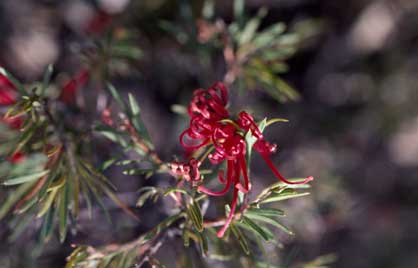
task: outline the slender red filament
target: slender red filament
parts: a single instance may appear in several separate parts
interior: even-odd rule
[[[224,236],[225,233],[232,221],[235,214],[238,198],[238,191],[240,191],[236,188],[234,188],[234,189],[231,206],[229,214],[227,218],[223,227],[217,232],[217,236],[220,238]]]
[[[268,154],[264,153],[261,153],[261,154],[263,158],[274,174],[277,178],[287,184],[305,184],[315,179],[311,176],[310,176],[306,178],[302,181],[298,182],[290,181],[288,180],[283,176],[281,174],[276,168],[270,158]]]

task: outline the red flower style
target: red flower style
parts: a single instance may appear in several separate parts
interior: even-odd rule
[[[63,85],[61,93],[59,99],[65,103],[70,104],[74,103],[76,99],[76,94],[78,89],[87,83],[87,82],[89,78],[89,72],[87,69],[83,69],[77,73],[73,78]]]
[[[251,133],[257,140],[254,145],[254,149],[259,152],[276,177],[282,181],[287,184],[303,184],[312,181],[314,178],[311,176],[307,177],[304,181],[300,182],[293,182],[288,180],[283,176],[281,174],[274,165],[269,155],[277,151],[277,144],[271,144],[265,140],[261,132],[256,124],[253,119],[253,117],[243,110],[239,115],[238,123],[243,130],[247,131],[251,131]]]
[[[219,182],[225,186],[219,191],[213,191],[201,185],[197,187],[199,191],[213,196],[221,196],[227,193],[232,186],[234,187],[230,211],[224,225],[217,233],[218,237],[222,237],[232,221],[234,217],[238,199],[238,192],[247,193],[251,188],[246,160],[246,151],[245,133],[250,132],[252,136],[256,138],[254,149],[259,152],[276,177],[281,181],[288,184],[302,184],[313,180],[313,177],[307,177],[303,182],[293,182],[286,179],[277,169],[270,158],[270,154],[276,152],[277,146],[266,141],[251,115],[244,111],[241,112],[237,120],[230,119],[229,113],[226,107],[228,100],[227,88],[222,84],[218,82],[207,90],[199,89],[195,91],[192,101],[188,108],[188,113],[190,117],[190,126],[180,136],[180,143],[189,155],[207,146],[213,146],[207,151],[215,149],[213,153],[208,154],[209,161],[213,164],[219,164],[226,161],[226,171],[219,171],[218,178]],[[174,175],[181,175],[188,180],[195,182],[202,180],[198,170],[200,164],[192,166],[190,162],[186,164],[176,162],[171,165]],[[198,161],[192,158],[190,161]],[[191,170],[194,175],[190,175]],[[242,176],[243,182],[240,181]]]

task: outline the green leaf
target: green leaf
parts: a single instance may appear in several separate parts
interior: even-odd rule
[[[260,215],[269,217],[273,217],[278,216],[278,217],[285,216],[285,214],[283,210],[268,208],[250,208],[252,209],[248,209],[245,211],[245,215],[252,214]]]
[[[259,48],[263,47],[270,46],[275,39],[286,30],[286,27],[284,23],[279,22],[279,23],[274,24],[269,27],[255,37],[253,42],[257,48]]]
[[[112,158],[110,159],[109,159],[103,162],[99,169],[102,172],[106,170],[114,164],[116,163],[117,164],[118,159],[116,158]]]
[[[275,45],[279,46],[280,47],[293,47],[297,46],[301,39],[298,33],[287,33],[280,36],[280,37],[275,40]]]
[[[120,43],[118,44],[114,44],[111,49],[111,52],[112,56],[117,57],[126,58],[134,60],[136,60],[140,59],[143,55],[143,54],[142,50],[137,47],[133,46],[129,44]]]
[[[44,219],[40,233],[40,241],[43,241],[49,239],[49,237],[53,229],[53,222],[55,210],[56,209],[52,206],[47,212],[45,217],[44,218]]]
[[[84,160],[80,160],[79,162],[82,168],[92,177],[96,179],[97,183],[101,185],[103,184],[107,187],[113,190],[116,190],[116,187],[101,173],[89,162]]]
[[[43,171],[47,160],[47,157],[43,154],[39,153],[35,153],[28,156],[23,162],[13,165],[8,176],[13,178],[23,176],[37,172]]]
[[[270,63],[269,67],[272,72],[276,74],[281,74],[285,73],[289,71],[289,67],[286,63],[282,62],[275,62],[271,64]]]
[[[266,124],[266,127],[272,124],[280,122],[289,122],[289,120],[288,119],[280,118],[275,118],[268,120]]]
[[[273,194],[271,195],[267,198],[261,201],[260,203],[268,203],[281,201],[289,199],[296,198],[309,195],[310,194],[309,192],[305,192],[301,193],[293,192],[294,193],[289,193]]]
[[[189,217],[192,221],[197,231],[202,232],[203,230],[203,217],[201,213],[201,210],[197,202],[196,202],[192,200],[191,201],[187,206],[187,213]]]
[[[67,258],[67,262],[65,268],[75,268],[77,263],[83,260],[88,256],[87,251],[88,246],[77,246],[73,251]]]
[[[234,0],[233,4],[234,18],[241,25],[244,18],[244,14],[245,0]]]
[[[250,254],[250,250],[248,244],[248,243],[245,237],[238,227],[233,223],[231,223],[231,225],[229,227],[234,235],[238,241],[240,245],[244,252],[248,255]]]
[[[266,241],[270,241],[274,239],[275,238],[272,232],[266,228],[256,223],[247,217],[244,216],[242,219],[242,223],[241,224],[245,225],[249,229],[251,230],[261,237]]]
[[[260,52],[260,58],[264,61],[280,61],[288,59],[290,57],[295,54],[296,50],[296,48],[294,47],[280,47],[276,49],[271,49]]]
[[[126,105],[122,98],[117,90],[112,84],[108,83],[107,86],[107,88],[112,96],[115,100],[119,106],[119,107],[125,111],[126,111]]]
[[[209,20],[213,18],[214,14],[215,4],[215,0],[205,0],[202,9],[202,16],[207,20]]]
[[[155,170],[156,169],[150,168],[130,168],[132,169],[127,169],[122,172],[125,175],[149,175],[147,174],[151,173],[151,176]]]
[[[39,199],[35,196],[25,202],[25,204],[17,208],[16,208],[14,212],[17,214],[22,214],[26,212],[32,208],[33,208],[36,203],[37,205],[38,200]]]
[[[42,85],[41,92],[41,96],[43,95],[47,87],[48,87],[51,80],[51,75],[52,77],[53,71],[54,69],[52,64],[49,64],[47,67],[46,71],[44,73]]]
[[[138,116],[140,113],[140,109],[138,104],[134,97],[130,92],[128,95],[128,97],[130,106],[132,114],[132,116]]]
[[[86,198],[86,201],[88,209],[90,215],[91,217],[91,201],[89,197],[89,193],[91,192],[96,201],[103,212],[108,221],[111,222],[111,219],[106,206],[103,203],[101,194],[104,190],[101,184],[98,185],[96,180],[92,179],[90,176],[83,174],[82,176],[83,180],[81,185],[85,188],[84,189],[83,191]]]
[[[60,240],[61,244],[65,240],[67,231],[67,225],[68,209],[69,191],[69,187],[67,184],[61,191],[60,197],[59,214],[59,228]]]
[[[299,93],[291,86],[285,81],[284,80],[279,78],[276,76],[274,80],[273,78],[273,85],[277,91],[281,94],[287,99],[292,100],[294,101],[299,99],[300,97]],[[273,92],[275,91],[269,91],[273,97],[277,95]]]
[[[17,145],[14,151],[20,151],[30,140],[37,131],[38,130],[38,126],[36,124],[32,124],[31,127],[26,130],[19,136],[19,140]]]
[[[49,211],[50,211],[50,208],[53,207],[52,205],[56,196],[58,192],[59,188],[53,188],[50,192],[43,204],[40,210],[37,215],[38,218],[42,217],[45,214]]]
[[[295,234],[289,229],[285,226],[276,220],[266,216],[257,214],[253,214],[249,213],[251,214],[245,214],[246,216],[247,217],[253,220],[258,221],[264,222],[274,226],[280,229],[286,233],[290,235],[291,235]]]
[[[244,71],[245,71],[245,75],[254,79],[259,83],[263,85],[264,90],[279,102],[282,102],[288,100],[297,100],[300,96],[298,92],[287,83],[283,80],[278,77],[269,70],[265,65],[262,69],[258,68],[254,68],[253,66],[247,66]]]
[[[172,193],[181,193],[185,195],[189,195],[189,194],[185,189],[177,188],[170,188],[166,190],[163,195],[166,196]]]
[[[254,36],[260,24],[262,19],[267,13],[267,9],[263,8],[261,8],[258,12],[257,16],[251,19],[246,25],[242,32],[238,41],[238,45],[242,45],[249,42]]]
[[[129,145],[128,144],[122,136],[122,134],[115,130],[109,127],[105,126],[96,126],[94,130],[113,142],[117,143],[121,146],[125,148]]]
[[[158,192],[157,188],[153,187],[150,187],[150,189],[146,191],[143,191],[143,194],[140,195],[136,204],[137,207],[142,207],[148,199],[150,199],[156,195],[158,194]]]
[[[197,237],[198,237],[198,242],[202,256],[206,257],[208,252],[208,242],[206,237],[203,232],[195,232]]]
[[[192,235],[192,232],[189,230],[185,228],[184,227],[182,235],[184,247],[185,246],[187,249],[190,245],[190,239]]]
[[[302,184],[300,183],[306,180],[306,178],[289,178],[291,179],[287,179],[292,182],[298,183],[300,184],[288,184],[284,182],[280,181],[277,182],[268,187],[271,190],[278,193],[284,191],[292,190],[297,189],[309,189],[311,186],[309,184],[305,183],[306,184]]]
[[[187,109],[188,108],[184,106],[179,104],[175,104],[171,106],[171,111],[177,114],[182,115],[188,117]]]
[[[39,171],[32,174],[30,174],[18,177],[8,179],[2,183],[5,185],[15,185],[20,184],[38,179],[44,176],[49,173],[49,170],[42,170],[44,171]]]

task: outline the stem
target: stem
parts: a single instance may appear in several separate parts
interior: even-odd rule
[[[138,135],[133,127],[130,124],[126,126],[132,139],[135,145],[139,147],[145,154],[149,156],[152,161],[159,166],[159,168],[163,170],[164,171],[168,171],[168,167],[166,165],[160,158],[156,152],[156,151],[150,148]]]
[[[157,238],[152,241],[151,245],[150,245],[143,251],[142,256],[139,260],[137,267],[142,267],[142,264],[143,266],[145,262],[149,261],[150,256],[151,256],[157,253],[160,248],[163,244],[166,238],[167,233],[168,231],[162,234]]]

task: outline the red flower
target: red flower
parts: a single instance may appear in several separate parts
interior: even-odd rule
[[[85,29],[86,34],[87,33],[94,34],[100,34],[109,26],[112,21],[112,16],[102,11],[99,11],[88,23]]]
[[[0,119],[0,122],[7,124],[10,128],[14,129],[18,129],[17,130],[21,128],[23,124],[23,121],[22,116],[15,116],[13,117],[4,117]]]
[[[12,156],[10,156],[8,160],[12,163],[15,164],[21,163],[25,158],[25,154],[21,153],[23,152],[17,151],[19,152],[15,152]]]
[[[183,163],[175,161],[175,162],[170,163],[170,165],[171,173],[175,176],[181,176],[188,181],[195,182],[197,182],[201,180],[201,176],[199,170],[199,168],[201,164],[201,162],[193,158],[191,159],[190,159],[188,163]]]
[[[16,102],[17,96],[16,88],[6,76],[0,74],[0,105],[6,106],[14,104]]]
[[[228,95],[226,87],[222,83],[218,82],[208,89],[209,90],[199,89],[195,90],[193,98],[189,106],[188,111],[190,117],[194,117],[196,115],[200,115],[205,118],[214,121],[229,117],[229,113],[225,107],[228,101]]]
[[[196,90],[192,100],[188,108],[188,113],[191,118],[190,127],[180,134],[180,142],[184,149],[189,153],[193,152],[209,144],[212,135],[216,127],[220,125],[219,119],[220,120],[230,117],[226,107],[228,100],[228,96],[226,88],[222,83],[216,83],[207,90],[201,89]]]
[[[65,103],[70,104],[74,103],[76,99],[76,93],[78,89],[87,83],[89,76],[89,72],[87,69],[83,69],[77,73],[74,78],[73,78],[66,83],[62,88],[61,94],[59,98],[59,99]]]
[[[5,76],[0,74],[0,105],[8,106],[16,103],[17,98],[18,94],[17,93],[16,88],[9,79]],[[20,129],[23,124],[23,120],[21,116],[7,117],[0,117],[0,122],[5,124],[9,126],[10,128],[15,129]],[[25,155],[19,151],[8,157],[8,161],[15,164],[22,162],[25,158]]]
[[[16,88],[9,79],[5,76],[0,74],[0,105],[8,106],[16,103],[17,97],[18,96]],[[23,121],[22,116],[17,116],[9,117],[11,116],[5,117],[5,116],[1,118],[0,117],[0,122],[6,124],[13,129],[19,129],[22,127]]]
[[[277,178],[287,184],[302,184],[313,180],[313,177],[307,177],[303,182],[292,182],[283,177],[274,165],[270,158],[270,154],[276,152],[277,146],[266,141],[251,115],[244,111],[241,112],[237,120],[230,119],[229,113],[226,107],[228,100],[227,88],[222,84],[218,82],[207,90],[199,89],[195,91],[192,101],[188,108],[188,112],[190,117],[190,126],[180,136],[180,143],[189,155],[207,146],[212,146],[208,150],[214,150],[214,152],[208,155],[209,161],[213,164],[219,164],[225,161],[227,162],[226,172],[221,170],[218,175],[219,182],[225,186],[219,191],[213,191],[201,185],[198,186],[198,190],[212,196],[220,196],[226,194],[232,186],[234,187],[230,211],[224,225],[218,232],[218,237],[222,237],[232,221],[235,214],[238,198],[238,192],[247,193],[251,188],[247,168],[246,157],[247,145],[244,137],[246,133],[250,132],[255,139],[254,149],[259,152],[269,167]],[[191,161],[197,161],[192,158],[188,164],[175,162],[171,166],[173,175],[181,175],[188,180],[195,182],[202,180],[198,170],[201,162],[193,162],[199,164],[191,165]],[[241,183],[241,176],[243,180]]]

